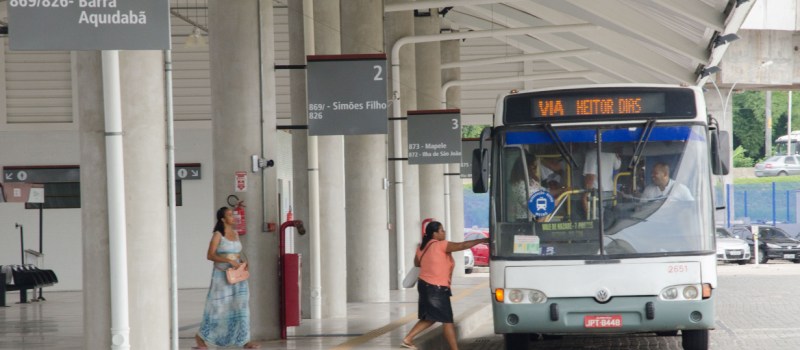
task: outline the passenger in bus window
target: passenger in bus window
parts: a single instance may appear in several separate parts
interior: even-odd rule
[[[541,174],[541,183],[551,194],[556,199],[564,192],[568,190],[564,181],[565,178],[564,173],[564,164],[563,159],[550,157],[542,157],[540,170]]]
[[[527,202],[530,195],[542,189],[538,179],[535,157],[531,155],[525,155],[527,167],[528,178],[526,178],[525,166],[520,158],[512,169],[510,180],[511,185],[512,207],[508,214],[515,220],[527,220],[529,212]]]
[[[606,199],[611,199],[614,185],[613,175],[615,171],[619,169],[621,165],[621,160],[618,154],[602,152],[600,154],[599,163],[596,149],[591,149],[586,152],[583,169],[584,181],[584,187],[587,192],[584,196],[583,201],[584,210],[589,213],[589,205],[588,201],[589,195],[593,190],[598,190],[598,176]],[[598,164],[603,173],[604,174],[598,174]]]
[[[694,199],[689,189],[684,185],[670,178],[670,170],[669,165],[663,162],[659,162],[654,165],[651,174],[652,184],[648,185],[643,192],[640,199],[642,202],[667,198],[682,201],[693,201]]]

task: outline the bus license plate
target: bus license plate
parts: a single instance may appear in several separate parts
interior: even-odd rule
[[[794,259],[796,258],[796,254],[784,254],[783,257],[785,259]]]
[[[584,316],[584,328],[622,328],[622,315],[604,315],[602,316]]]

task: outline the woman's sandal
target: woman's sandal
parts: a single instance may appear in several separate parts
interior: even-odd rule
[[[407,343],[404,341],[401,342],[401,347],[411,349],[419,349],[413,344]]]
[[[251,343],[248,343],[242,348],[247,349],[259,349],[261,348],[260,344]]]

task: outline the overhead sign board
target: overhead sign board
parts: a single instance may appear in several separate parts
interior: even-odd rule
[[[438,164],[461,163],[461,123],[460,110],[452,109],[448,110],[408,111],[408,164]]]
[[[3,168],[3,182],[9,183],[16,182],[39,183],[55,183],[80,182],[80,170],[78,166],[74,165],[67,166],[9,166]]]
[[[345,135],[384,134],[388,133],[388,118],[386,54],[363,54],[361,55],[339,55],[307,56],[307,65],[308,135]]]
[[[168,0],[8,0],[9,46],[11,50],[169,50],[171,37],[170,32],[170,12]]]
[[[193,163],[191,164],[175,164],[175,178],[178,180],[201,180],[201,164],[197,163]]]

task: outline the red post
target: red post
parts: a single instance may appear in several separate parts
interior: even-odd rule
[[[287,339],[286,330],[287,330],[286,309],[286,302],[287,298],[285,290],[287,281],[286,273],[284,273],[284,267],[286,263],[285,242],[285,230],[289,227],[295,227],[300,235],[306,234],[302,221],[298,220],[293,220],[291,221],[287,221],[282,224],[281,225],[279,233],[279,266],[278,271],[279,275],[280,305],[280,317],[281,339]]]

